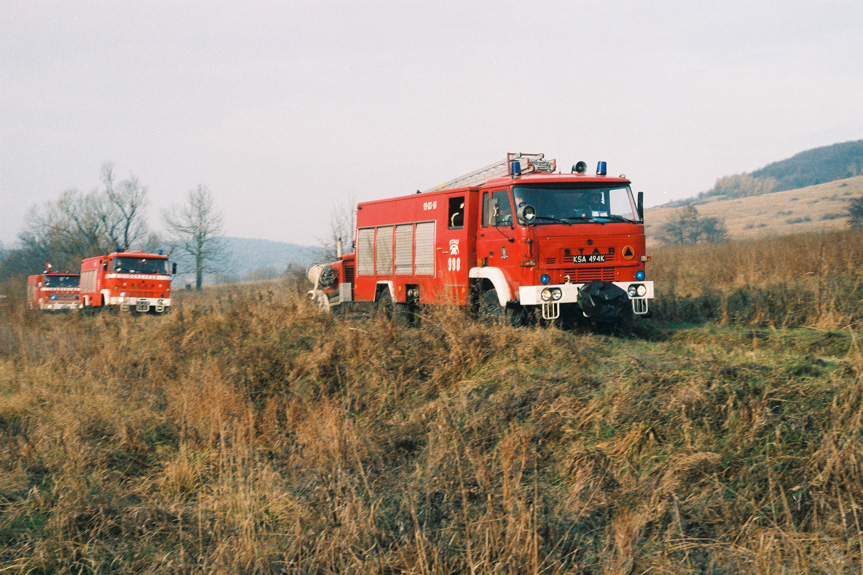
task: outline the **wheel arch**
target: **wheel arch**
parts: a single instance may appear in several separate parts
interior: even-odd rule
[[[378,281],[376,285],[375,292],[375,301],[377,301],[380,293],[384,290],[388,291],[392,301],[397,302],[396,297],[394,285],[393,281]]]
[[[500,268],[492,267],[474,267],[469,270],[469,278],[473,280],[488,280],[497,292],[499,302],[502,307],[506,306],[507,302],[513,299],[508,282],[503,272]]]

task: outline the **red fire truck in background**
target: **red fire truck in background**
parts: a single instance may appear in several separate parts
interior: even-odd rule
[[[635,197],[625,176],[608,177],[605,162],[599,162],[595,176],[586,174],[586,163],[578,162],[569,174],[555,173],[556,161],[544,159],[544,155],[515,153],[502,161],[467,174],[426,192],[390,199],[360,203],[357,207],[355,251],[332,263],[312,267],[308,276],[315,286],[309,295],[324,309],[371,301],[388,312],[408,316],[421,305],[452,304],[471,307],[479,316],[518,325],[533,320],[574,322],[588,320],[594,323],[629,323],[634,315],[647,315],[654,293],[653,282],[646,280],[646,261],[642,193]]]
[[[122,311],[132,310],[141,313],[165,313],[171,306],[171,273],[176,274],[176,263],[169,273],[168,257],[160,252],[156,253],[132,252],[119,250],[107,255],[88,258],[82,261],[80,279],[81,309],[113,307]]]
[[[28,276],[27,291],[27,309],[52,311],[75,310],[79,309],[79,283],[80,273],[62,273],[53,271],[50,263],[45,265],[45,271],[41,274]]]

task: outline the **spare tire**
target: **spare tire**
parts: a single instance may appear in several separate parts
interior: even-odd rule
[[[577,303],[588,318],[601,321],[614,321],[621,317],[622,312],[631,305],[627,292],[612,283],[596,280],[582,286],[578,291]]]
[[[320,285],[326,289],[334,288],[337,284],[339,279],[338,271],[331,266],[324,266],[320,272]]]

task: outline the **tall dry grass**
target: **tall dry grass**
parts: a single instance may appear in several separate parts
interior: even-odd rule
[[[800,330],[714,324],[680,329],[661,325],[646,339],[620,339],[548,329],[495,328],[479,324],[450,308],[426,313],[417,329],[372,319],[319,314],[305,303],[299,283],[275,283],[178,295],[178,307],[167,317],[31,315],[15,302],[0,314],[0,566],[8,573],[729,573],[860,573],[863,544],[863,354],[858,330]]]
[[[654,248],[648,272],[656,283],[657,297],[655,308],[660,318],[675,321],[704,321],[778,327],[813,327],[829,329],[863,325],[863,229],[838,232],[814,233],[711,245]]]

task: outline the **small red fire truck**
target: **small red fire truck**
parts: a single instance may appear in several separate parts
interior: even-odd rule
[[[166,312],[171,304],[171,274],[177,272],[175,263],[170,273],[168,257],[160,252],[156,253],[132,252],[119,250],[107,255],[83,259],[81,267],[80,291],[82,309],[104,308],[109,306],[125,311],[160,313]]]
[[[556,171],[556,160],[545,160],[543,154],[508,154],[506,160],[487,166],[428,191],[396,198],[361,203],[357,206],[355,251],[332,263],[313,267],[308,274],[314,286],[309,296],[325,309],[362,302],[375,302],[380,308],[407,318],[419,305],[454,304],[471,307],[479,316],[518,325],[534,319],[628,324],[634,315],[648,315],[648,303],[654,294],[653,282],[646,280],[646,261],[642,193],[634,197],[626,176],[608,177],[605,162],[599,162],[595,176],[586,174],[586,163],[578,162],[567,175]]]
[[[27,303],[28,309],[50,311],[77,310],[79,306],[79,281],[80,275],[76,273],[62,273],[52,271],[51,264],[46,264],[45,271],[41,274],[28,276],[27,293]]]

